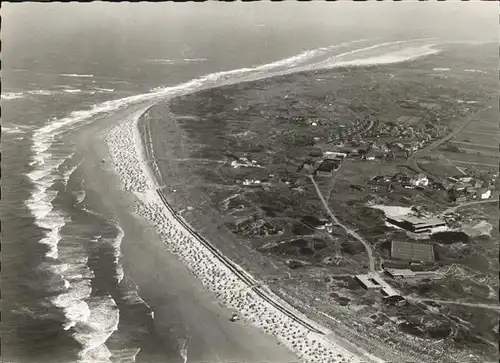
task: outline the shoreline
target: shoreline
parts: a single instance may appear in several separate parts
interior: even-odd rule
[[[287,349],[251,325],[233,323],[229,321],[230,313],[227,308],[223,308],[179,258],[168,251],[149,221],[137,214],[133,207],[139,205],[140,201],[133,192],[125,192],[118,186],[122,180],[110,161],[113,160],[105,141],[109,138],[109,130],[123,129],[122,121],[130,121],[131,116],[145,107],[144,103],[119,112],[79,132],[77,137],[82,145],[81,151],[86,157],[81,169],[86,177],[86,186],[101,198],[97,211],[110,216],[124,229],[124,237],[120,247],[123,268],[126,275],[137,287],[137,295],[150,307],[151,317],[147,319],[148,332],[144,338],[137,342],[141,348],[136,357],[136,362],[152,363],[169,362],[183,362],[182,349],[186,349],[189,362],[218,361],[231,362],[297,362],[297,358]],[[135,184],[129,184],[126,189],[130,190]],[[127,141],[130,145],[134,138],[130,137]],[[182,348],[187,339],[186,347]]]

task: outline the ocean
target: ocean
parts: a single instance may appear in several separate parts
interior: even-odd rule
[[[104,116],[147,100],[160,100],[165,97],[216,85],[289,72],[343,65],[367,65],[416,59],[438,53],[435,39],[411,40],[419,37],[374,36],[350,32],[317,36],[312,33],[295,40],[287,38],[285,33],[256,24],[251,37],[246,27],[237,28],[214,50],[209,46],[217,40],[194,33],[198,40],[188,47],[183,41],[172,42],[167,33],[163,44],[160,36],[148,46],[146,37],[137,52],[123,41],[123,34],[116,30],[99,29],[87,34],[73,35],[74,44],[68,43],[69,35],[59,42],[44,38],[31,49],[26,39],[6,38],[2,67],[2,280],[2,357],[4,362],[148,362],[147,353],[159,361],[182,361],[182,342],[174,335],[169,345],[164,343],[170,327],[160,332],[152,322],[154,314],[122,266],[120,246],[124,229],[112,216],[104,213],[98,196],[86,187],[86,181],[80,167],[85,157],[71,135],[96,123]],[[23,49],[22,58],[8,52],[16,48]],[[173,325],[183,323],[178,316]]]

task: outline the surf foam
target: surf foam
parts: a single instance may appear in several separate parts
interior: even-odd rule
[[[90,78],[94,77],[94,75],[86,74],[60,74],[60,76],[65,77],[75,77],[86,78]]]
[[[11,100],[20,99],[24,97],[24,93],[22,92],[2,92],[1,95],[1,99],[4,100]]]

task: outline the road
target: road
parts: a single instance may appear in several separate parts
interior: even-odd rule
[[[495,310],[500,311],[500,305],[498,304],[488,304],[474,303],[462,302],[454,300],[441,300],[437,299],[421,298],[407,297],[407,300],[414,301],[424,302],[429,301],[434,302],[440,304],[450,304],[481,308]]]
[[[498,164],[494,164],[482,163],[468,161],[462,160],[449,160],[453,163],[467,164],[474,165],[484,166],[491,167],[498,167]]]
[[[493,149],[497,151],[498,151],[498,145],[490,145],[473,143],[469,142],[455,141],[451,141],[451,143],[456,144],[462,145],[466,147],[468,146],[473,147],[486,148]]]
[[[314,175],[309,175],[309,176],[324,207],[334,223],[344,229],[346,233],[362,243],[364,245],[368,255],[369,261],[369,266],[370,272],[375,274],[379,274],[375,269],[375,262],[370,244],[362,237],[353,230],[342,224],[336,217],[330,209],[322,193],[313,176]]]
[[[440,214],[443,215],[456,211],[456,210],[461,208],[466,207],[473,205],[491,203],[496,203],[500,200],[498,199],[492,199],[490,200],[480,200],[462,203],[458,205],[447,209],[443,212]]]

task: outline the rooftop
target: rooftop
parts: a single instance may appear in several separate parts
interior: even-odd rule
[[[404,269],[388,268],[390,269],[386,269],[386,272],[393,277],[399,276],[404,277],[411,277],[415,276],[415,272],[409,269]]]
[[[322,162],[317,169],[317,171],[328,172],[330,172],[337,169],[339,165],[338,162],[335,162],[331,160],[326,160]]]
[[[410,214],[406,214],[406,215],[395,216],[390,218],[398,222],[406,222],[418,227],[421,227],[418,225],[436,225],[443,224],[446,222],[438,218],[433,217],[429,218],[422,218],[415,215]]]
[[[430,262],[434,261],[434,250],[432,244],[422,243],[417,243],[397,241],[392,241],[391,250],[391,257],[396,259],[412,261],[426,261]]]

